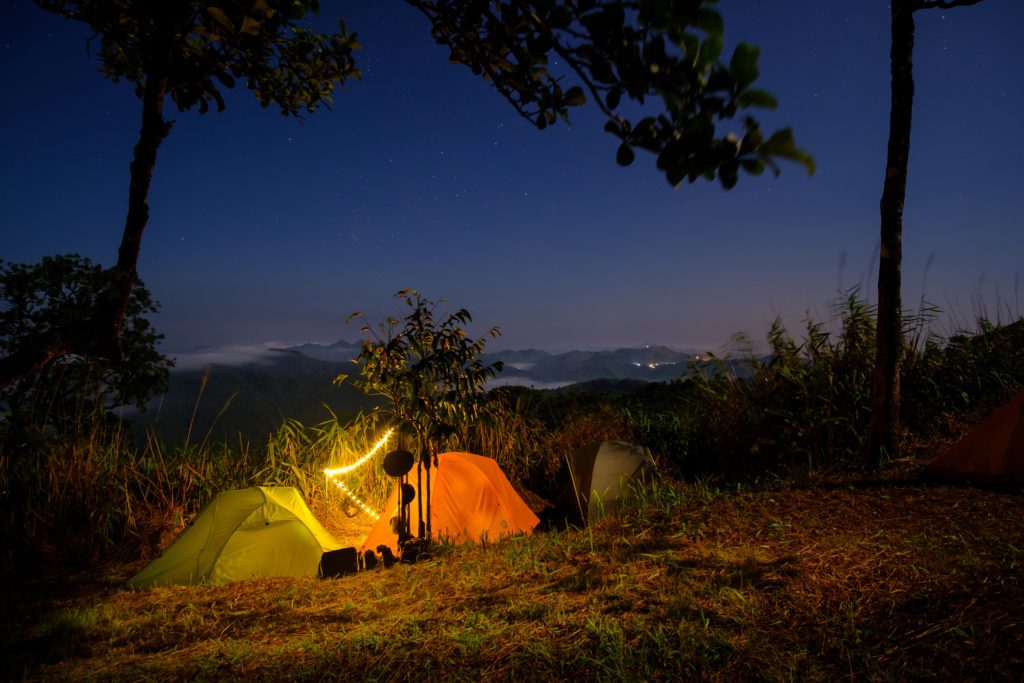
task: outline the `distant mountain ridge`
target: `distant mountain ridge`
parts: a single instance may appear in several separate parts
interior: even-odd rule
[[[505,370],[498,376],[498,383],[506,383],[512,379],[515,383],[545,385],[559,383],[568,384],[599,379],[632,379],[646,381],[669,381],[680,378],[689,372],[691,363],[700,360],[700,354],[691,350],[677,350],[661,345],[646,345],[641,347],[610,350],[573,350],[557,353],[536,349],[504,350],[485,353],[483,360],[488,363],[502,361]],[[357,357],[361,344],[341,340],[330,345],[306,344],[286,348],[312,358],[336,362],[342,362]]]
[[[152,426],[166,441],[182,443],[191,426],[190,442],[196,443],[208,435],[215,440],[244,438],[257,441],[278,428],[286,418],[313,425],[334,415],[345,416],[372,409],[379,401],[360,392],[350,381],[335,385],[334,378],[357,370],[351,361],[357,357],[361,344],[340,340],[328,345],[311,343],[282,347],[206,347],[178,356],[179,366],[172,371],[168,391],[133,419],[140,428]],[[485,354],[484,362],[501,361],[505,367],[491,386],[514,384],[544,389],[555,389],[579,384],[581,392],[597,386],[628,386],[635,382],[659,382],[676,380],[690,373],[697,354],[654,345],[605,351],[570,351],[555,353],[534,349],[496,351]]]
[[[313,343],[308,343],[297,346],[285,347],[287,351],[297,352],[311,358],[332,362],[345,362],[355,358],[361,347],[361,343],[350,343],[344,340],[340,340],[330,345],[324,346]]]
[[[498,351],[486,354],[485,358],[489,363],[500,359],[505,365],[505,371],[498,378],[518,378],[517,383],[527,383],[531,381],[541,385],[559,383],[570,384],[600,379],[629,379],[645,381],[670,381],[688,374],[692,362],[699,359],[699,355],[692,351],[675,350],[665,346],[650,345],[642,347],[611,350],[583,351],[575,350],[554,354],[534,349],[507,351]]]

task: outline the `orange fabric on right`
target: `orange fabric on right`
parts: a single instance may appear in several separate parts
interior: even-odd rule
[[[960,441],[928,463],[925,467],[928,471],[945,478],[975,481],[1001,485],[1024,485],[1024,391],[1021,391],[1008,403],[994,413],[989,418],[966,434]]]

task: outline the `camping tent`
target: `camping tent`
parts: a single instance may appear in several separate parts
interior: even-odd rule
[[[926,465],[926,471],[944,478],[1011,486],[1024,486],[1024,391],[1020,391],[1013,399],[968,433],[958,442]]]
[[[297,490],[290,487],[256,487],[219,493],[162,554],[128,582],[129,587],[140,588],[178,584],[189,585],[204,582],[217,584],[255,577],[280,576],[316,576],[322,553],[342,547],[313,516]]]
[[[446,538],[456,543],[477,542],[484,538],[492,540],[518,533],[531,533],[539,520],[513,488],[494,459],[468,453],[450,452],[437,455],[437,467],[431,470],[430,492],[431,496],[431,529],[435,538]],[[396,486],[385,506],[385,512],[372,529],[362,546],[363,550],[385,545],[397,553],[398,537],[391,524],[391,518],[398,515],[398,487]],[[415,500],[409,505],[412,533],[416,534],[419,523],[419,501]],[[420,498],[415,470],[409,474],[410,483],[416,491],[416,499]]]
[[[614,511],[623,499],[628,497],[636,483],[655,476],[656,466],[650,451],[645,447],[618,441],[603,441],[594,443],[573,452],[567,460],[567,467],[563,469],[561,489],[556,501],[556,508],[569,524],[585,526],[588,521],[596,521],[602,514]]]

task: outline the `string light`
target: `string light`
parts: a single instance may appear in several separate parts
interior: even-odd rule
[[[363,511],[375,520],[380,519],[380,514],[371,508],[341,481],[335,481],[339,477],[360,467],[370,460],[385,444],[393,433],[393,427],[376,443],[370,451],[357,461],[346,466],[338,468],[324,468],[325,475],[329,481],[334,483]]]
[[[390,437],[394,430],[392,428],[380,439],[368,453],[354,463],[343,467],[330,469],[324,469],[326,477],[331,478],[345,474],[358,468],[371,459],[384,445]]]
[[[375,511],[371,508],[361,499],[357,496],[342,482],[337,482],[337,487],[343,491],[358,507],[375,520],[380,519],[380,514]]]

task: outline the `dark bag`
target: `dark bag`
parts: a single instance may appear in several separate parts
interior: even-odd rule
[[[320,574],[321,578],[333,578],[358,572],[358,553],[355,547],[351,547],[333,551],[329,551],[322,554],[320,565]]]

